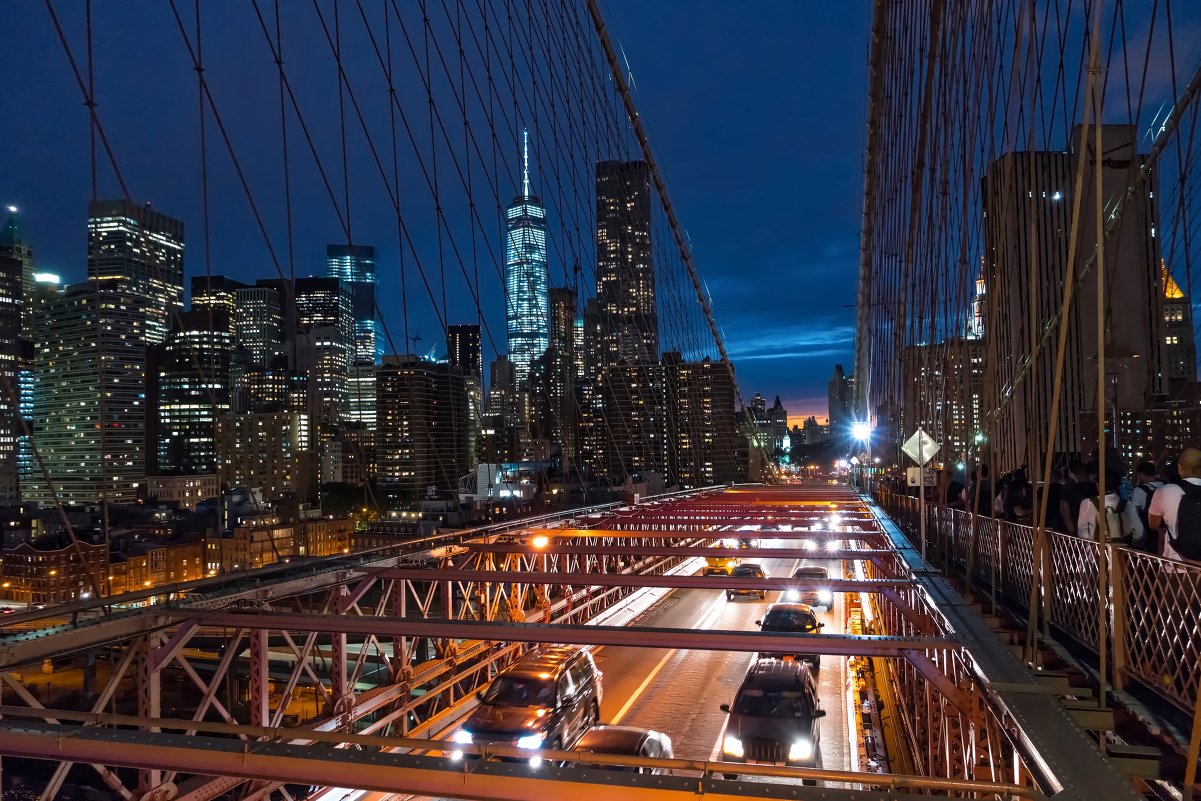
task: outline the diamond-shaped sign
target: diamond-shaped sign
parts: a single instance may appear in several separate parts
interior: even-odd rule
[[[924,465],[937,453],[941,446],[920,427],[902,446],[902,451],[920,465]]]

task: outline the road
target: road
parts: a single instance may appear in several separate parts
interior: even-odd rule
[[[753,658],[751,654],[713,651],[689,651],[606,646],[592,650],[603,675],[602,723],[617,723],[654,729],[670,735],[677,758],[704,760],[719,759],[726,715],[718,705],[731,702]],[[756,622],[781,593],[768,593],[767,600],[727,600],[722,590],[687,589],[673,591],[628,625],[724,630],[757,630]],[[821,706],[828,714],[821,720],[820,767],[851,770],[846,694],[847,672],[845,657],[823,656],[818,679]],[[797,566],[826,566],[832,576],[841,576],[841,562],[821,559],[765,559],[760,561],[769,576],[790,575]],[[819,611],[818,618],[826,624],[823,633],[845,633],[844,596],[836,592],[832,609]],[[392,793],[352,792],[343,797],[345,801],[409,801],[413,796]],[[778,540],[780,548],[802,547],[800,541]]]

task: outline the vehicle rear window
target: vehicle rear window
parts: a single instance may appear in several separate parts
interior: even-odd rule
[[[812,614],[799,610],[776,610],[765,615],[762,628],[766,630],[787,631],[811,631],[817,629],[817,620]]]
[[[828,571],[824,568],[799,568],[794,572],[793,577],[796,578],[828,578]]]
[[[754,717],[773,718],[794,718],[812,715],[812,706],[808,697],[803,692],[790,690],[776,691],[767,691],[755,689],[743,689],[736,698],[732,711],[738,714]]]
[[[760,568],[756,566],[738,566],[733,569],[732,575],[737,576],[758,576],[761,572]]]

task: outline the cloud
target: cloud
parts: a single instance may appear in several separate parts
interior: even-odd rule
[[[759,318],[739,318],[725,328],[731,360],[736,361],[794,358],[811,358],[835,356],[850,352],[854,341],[854,326],[828,317],[813,317],[806,323],[792,322],[774,325]]]

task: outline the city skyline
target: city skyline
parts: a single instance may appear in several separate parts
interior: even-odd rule
[[[854,298],[849,288],[838,302],[816,304],[805,287],[827,284],[836,294],[835,278],[856,268],[858,228],[835,223],[858,212],[861,191],[858,147],[841,147],[846,138],[862,141],[863,109],[843,101],[860,90],[865,70],[857,51],[867,10],[822,8],[812,11],[832,36],[812,53],[754,48],[767,71],[820,68],[840,78],[795,96],[781,97],[769,86],[747,85],[711,65],[707,53],[741,42],[775,37],[800,25],[801,10],[778,6],[745,21],[745,28],[730,32],[719,3],[704,3],[694,9],[694,28],[686,35],[666,8],[639,8],[637,26],[617,8],[611,24],[629,59],[637,90],[658,113],[649,118],[653,145],[663,153],[673,193],[729,343],[743,396],[779,392],[789,410],[825,416],[825,382],[833,362],[851,363],[850,337]],[[28,97],[25,85],[10,89],[13,101],[59,120],[54,148],[27,141],[23,158],[0,166],[0,201],[19,206],[43,270],[60,273],[67,284],[83,276],[82,236],[71,226],[87,197],[87,122],[77,103]],[[114,49],[157,31],[172,47],[179,36],[169,15],[150,15],[136,37],[102,11],[94,19],[98,36],[108,44],[97,50],[98,88],[105,104],[103,115],[135,201],[150,201],[199,232],[203,217],[195,165],[167,164],[153,149],[141,154],[128,148],[140,138],[123,121],[135,108],[122,97],[124,78],[112,71]],[[405,349],[398,266],[402,254],[408,269],[409,337],[421,333],[426,348],[442,332],[409,253],[399,249],[394,214],[384,193],[374,188],[353,198],[353,242],[376,246],[377,293],[397,350]],[[192,237],[187,256],[188,277],[209,271],[243,281],[279,276],[227,164],[210,142],[212,192],[225,191],[234,202],[211,206],[211,254],[206,256],[203,237]],[[324,246],[347,241],[317,176],[298,169],[294,180],[307,202],[297,206],[293,255],[278,240],[284,217],[276,199],[263,206],[284,275],[325,275]],[[26,50],[58,53],[59,47],[41,9],[13,8],[13,22],[30,33],[10,51],[45,80],[69,90],[69,73],[61,58],[22,58]],[[507,348],[502,304],[490,303],[482,338],[485,364]],[[535,175],[552,174],[549,119],[537,127],[530,122],[531,156]],[[590,284],[590,264],[584,263],[584,281],[575,282],[576,265],[550,250],[550,285]],[[501,153],[512,163],[499,173],[505,194],[518,187],[519,126]],[[503,254],[478,231],[479,245],[492,253],[480,259],[480,274],[501,291],[495,268]],[[154,80],[145,88],[156,93],[155,106],[195,118],[194,98],[158,96]],[[752,207],[725,203],[715,181],[770,200]],[[469,298],[448,298],[448,324],[476,321]],[[245,106],[231,96],[229,115],[257,118],[256,105],[276,102],[256,92]],[[230,31],[230,42],[252,54],[265,49],[259,33]],[[266,142],[245,141],[252,163],[273,164]],[[350,155],[362,187],[375,169],[366,153]],[[819,170],[821,192],[789,192],[787,185],[804,186],[809,169]],[[734,105],[739,115],[714,115],[703,110],[709,101]],[[0,120],[0,133],[14,143],[27,139],[9,120]],[[435,235],[436,225],[413,224],[419,248]],[[101,196],[116,194],[109,168],[101,164]],[[196,146],[194,130],[180,130],[181,146],[191,155]],[[336,147],[336,134],[323,122],[318,144]],[[761,130],[756,148],[745,147],[746,130]],[[772,297],[772,320],[762,315],[764,298]],[[549,214],[563,214],[552,202],[544,188]],[[798,147],[816,158],[791,158]],[[746,233],[736,241],[728,235],[732,229]],[[704,66],[680,71],[680,63]],[[134,60],[153,57],[133,51]],[[713,136],[694,136],[703,127]]]

